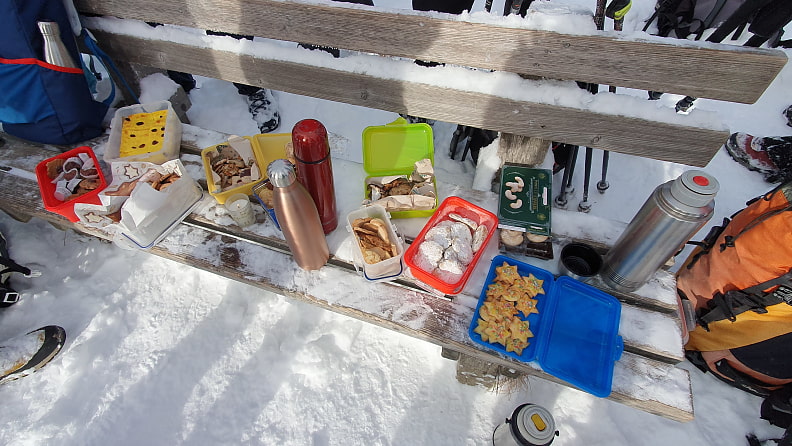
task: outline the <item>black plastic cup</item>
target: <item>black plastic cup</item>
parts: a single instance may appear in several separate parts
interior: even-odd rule
[[[559,266],[560,273],[581,281],[585,281],[597,275],[601,269],[603,261],[601,256],[589,245],[582,243],[575,242],[570,243],[563,247],[561,252]]]

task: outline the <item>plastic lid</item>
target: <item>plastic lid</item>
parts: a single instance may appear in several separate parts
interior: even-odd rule
[[[296,181],[296,174],[293,166],[287,159],[276,159],[269,164],[267,168],[267,174],[271,183],[276,187],[288,187]]]
[[[365,171],[371,176],[379,176],[397,173],[410,173],[414,168],[415,162],[428,157],[434,166],[433,133],[430,125],[423,123],[409,124],[402,117],[389,124],[382,126],[370,126],[363,129],[362,138],[363,162]]]
[[[714,177],[702,171],[696,170],[691,170],[685,172],[672,182],[670,192],[680,203],[693,207],[699,207],[707,205],[713,200],[719,189],[719,183]]]
[[[533,404],[523,404],[514,410],[510,423],[513,435],[522,445],[545,445],[550,444],[555,434],[555,425],[553,417],[547,409]]]
[[[539,336],[538,360],[543,370],[580,388],[598,397],[607,397],[611,391],[614,363],[621,355],[624,343],[618,333],[621,309],[621,304],[616,298],[595,288],[566,276],[561,276],[556,281],[543,311]]]

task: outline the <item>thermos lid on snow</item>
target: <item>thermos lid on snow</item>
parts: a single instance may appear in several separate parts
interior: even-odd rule
[[[691,170],[683,172],[672,184],[670,191],[672,196],[677,199],[680,203],[693,207],[701,207],[707,205],[713,200],[719,189],[719,183],[714,177],[700,170]]]
[[[296,181],[296,174],[293,166],[287,159],[276,159],[269,164],[267,168],[267,174],[274,187],[286,187],[292,184]]]

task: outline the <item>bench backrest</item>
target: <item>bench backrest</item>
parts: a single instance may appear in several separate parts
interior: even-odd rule
[[[99,18],[86,23],[97,35],[103,48],[116,60],[191,73],[315,97],[489,129],[699,166],[706,165],[730,133],[714,114],[700,112],[681,117],[670,110],[657,111],[658,105],[619,94],[600,104],[570,83],[524,79],[512,73],[554,79],[583,81],[747,103],[756,101],[787,61],[782,51],[713,44],[703,45],[661,38],[623,39],[614,34],[573,35],[505,26],[505,20],[477,23],[406,11],[272,0],[176,0],[165,2],[146,0],[76,0],[79,12],[322,45],[373,53],[364,57],[388,56],[442,62],[448,66],[421,70],[409,60],[388,58],[389,73],[363,73],[353,61],[327,61],[319,55],[306,59],[304,50],[294,49],[295,56],[255,51],[247,54],[216,49],[204,42],[172,41],[172,35],[160,38],[117,33]],[[468,83],[454,84],[442,70],[461,70],[450,64],[484,69],[465,74],[478,88],[471,90]]]

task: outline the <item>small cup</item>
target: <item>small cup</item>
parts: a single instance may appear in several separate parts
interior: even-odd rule
[[[561,251],[559,266],[560,273],[562,274],[584,282],[597,275],[602,266],[603,261],[601,256],[590,245],[575,242],[567,244]]]
[[[241,227],[245,227],[255,223],[255,215],[249,198],[246,194],[238,193],[230,196],[226,201],[224,206],[234,221]]]

